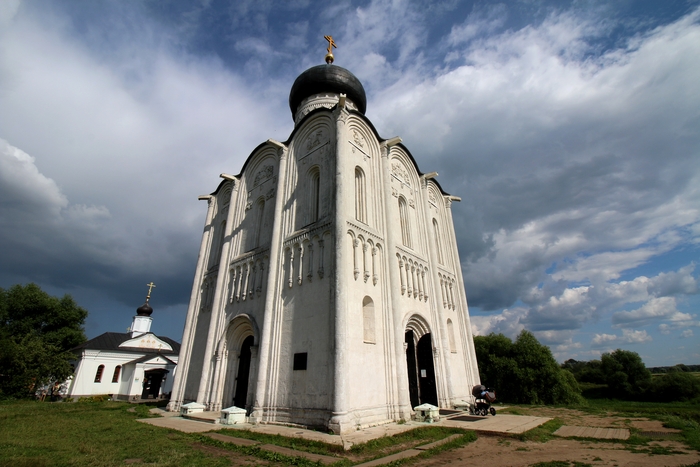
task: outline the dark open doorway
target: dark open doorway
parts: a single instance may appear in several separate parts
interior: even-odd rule
[[[248,384],[251,360],[251,348],[254,343],[254,336],[248,336],[243,342],[240,353],[236,380],[235,395],[234,393],[233,405],[240,408],[246,408],[248,388]]]
[[[162,369],[156,369],[152,370],[149,370],[144,373],[143,388],[141,396],[142,399],[157,399],[159,395],[162,382],[165,375],[169,371]]]
[[[437,406],[438,404],[433,357],[432,341],[430,332],[425,334],[416,343],[414,334],[412,330],[408,330],[405,334],[407,366],[408,370],[409,390],[411,406],[415,407],[422,404],[427,403]]]

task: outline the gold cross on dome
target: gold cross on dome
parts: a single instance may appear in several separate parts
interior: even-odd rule
[[[329,42],[327,51],[329,54],[332,53],[332,48],[337,48],[337,46],[334,41],[331,35],[325,35],[324,38]]]
[[[156,287],[156,286],[152,281],[148,284],[146,284],[149,288],[147,296],[147,299],[150,299],[152,288]]]
[[[333,48],[337,48],[337,46],[334,41],[331,35],[325,35],[324,37],[328,42],[328,47],[326,57],[325,56],[326,63],[330,64],[333,63],[334,57],[332,51]]]

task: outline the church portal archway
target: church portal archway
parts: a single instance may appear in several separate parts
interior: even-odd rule
[[[407,324],[405,335],[405,343],[411,408],[426,403],[438,406],[437,389],[435,377],[432,338],[428,324],[420,316],[413,316]]]
[[[247,315],[239,315],[231,321],[227,330],[224,342],[226,359],[226,369],[225,380],[221,402],[223,408],[233,406],[247,409],[252,402],[248,400],[253,388],[250,381],[254,381],[257,361],[257,349],[255,342],[257,333],[254,324]]]

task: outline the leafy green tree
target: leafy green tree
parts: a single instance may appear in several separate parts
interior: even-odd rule
[[[6,290],[0,288],[0,398],[18,398],[31,396],[36,388],[54,380],[64,380],[73,372],[70,363],[72,356],[69,350],[86,341],[83,326],[88,312],[77,305],[70,295],[65,295],[61,298],[53,297],[43,291],[34,283],[25,286],[16,285]]]
[[[581,361],[577,361],[573,359],[569,359],[561,365],[563,369],[568,370],[574,375],[577,382],[583,382],[601,384],[605,384],[605,378],[601,370],[601,360]]]
[[[651,374],[644,364],[640,356],[635,352],[618,349],[613,352],[603,354],[601,358],[601,370],[609,390],[612,397],[627,399],[633,399],[641,397],[651,387]]]
[[[501,334],[491,334],[487,336],[476,336],[474,340],[477,359],[482,383],[494,387],[500,400],[506,402],[534,404],[547,404],[578,403],[582,401],[578,384],[572,373],[561,368],[552,355],[548,347],[539,343],[532,333],[523,330],[514,342]]]

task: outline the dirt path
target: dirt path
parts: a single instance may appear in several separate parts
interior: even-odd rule
[[[667,440],[652,441],[646,446],[631,447],[621,443],[590,441],[581,441],[570,439],[554,438],[544,443],[505,438],[480,436],[477,441],[461,448],[442,453],[425,460],[420,460],[412,465],[419,466],[466,465],[482,465],[490,467],[511,467],[530,466],[540,462],[559,461],[579,462],[593,466],[644,467],[671,466],[675,467],[691,465],[700,462],[700,453],[690,449],[680,442]],[[536,413],[532,412],[526,414],[559,418],[567,425],[595,427],[622,428],[634,428],[644,431],[660,433],[673,433],[678,431],[663,427],[661,422],[644,418],[628,418],[609,415],[593,415],[574,410],[554,408],[537,408]]]

